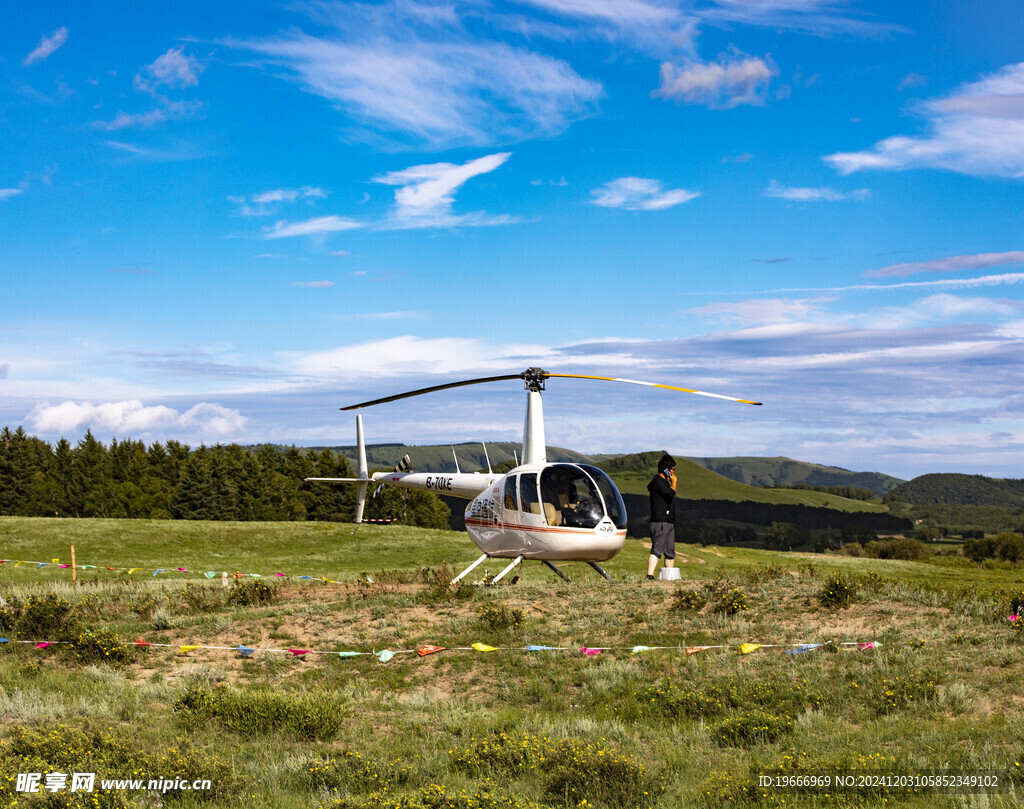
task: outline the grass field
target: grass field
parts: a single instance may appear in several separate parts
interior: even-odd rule
[[[1022,637],[1006,619],[1024,587],[1024,576],[1000,562],[981,568],[949,555],[917,563],[694,546],[679,547],[682,582],[644,582],[645,545],[633,540],[607,567],[613,581],[599,580],[587,567],[568,566],[573,583],[565,584],[537,564],[525,568],[517,585],[448,589],[442,583],[477,554],[461,534],[397,527],[328,525],[305,523],[204,523],[0,518],[0,611],[0,635],[15,642],[0,645],[0,806],[94,806],[471,807],[889,806],[1010,807],[1024,797],[1024,695],[1021,688]],[[15,792],[18,773],[96,773],[99,778],[211,780],[210,790],[155,792],[146,788],[28,795]],[[939,772],[995,774],[1003,791],[962,794],[903,788],[891,780]],[[757,785],[761,774],[777,779],[888,776],[890,784],[814,789]],[[97,565],[70,583],[70,570],[14,563],[67,561],[73,543],[78,564]],[[358,656],[195,648],[240,646],[262,649],[366,652]],[[261,573],[264,579],[236,579],[224,590],[219,572]],[[798,643],[826,644],[803,654],[785,654]],[[410,651],[429,644],[448,648],[422,657]],[[745,642],[764,645],[746,655],[737,647]],[[687,655],[693,646],[727,646]],[[134,647],[135,638],[168,646]],[[873,650],[842,645],[875,641]],[[37,641],[66,641],[38,650]]]

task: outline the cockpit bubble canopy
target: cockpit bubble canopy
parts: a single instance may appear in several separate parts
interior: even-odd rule
[[[549,522],[558,525],[588,528],[594,528],[606,515],[618,529],[626,528],[626,510],[620,494],[606,473],[596,466],[561,463],[545,467],[540,476],[540,493]]]

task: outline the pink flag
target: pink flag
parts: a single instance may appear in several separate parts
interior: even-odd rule
[[[49,642],[40,642],[34,647],[38,649],[42,649],[46,648],[52,644]]]
[[[705,651],[711,648],[710,646],[696,646],[692,647],[686,647],[685,654],[688,656],[701,652]]]
[[[299,656],[303,655],[308,654],[310,650],[288,649],[287,651],[295,656]]]
[[[579,651],[586,656],[594,656],[599,654],[602,650],[599,648],[581,647]]]

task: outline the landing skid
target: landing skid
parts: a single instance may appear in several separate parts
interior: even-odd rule
[[[464,571],[454,578],[451,583],[453,585],[457,584],[467,575],[483,562],[491,557],[484,554],[467,567]],[[524,557],[519,555],[493,579],[490,583],[496,583],[517,566],[523,562]],[[541,560],[544,564],[564,581],[571,582],[569,576],[551,562],[547,560]],[[592,561],[587,563],[606,580],[610,580],[609,574],[598,564]]]

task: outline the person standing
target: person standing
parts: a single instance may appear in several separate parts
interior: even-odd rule
[[[657,473],[647,486],[650,496],[650,524],[652,544],[647,569],[647,579],[652,580],[659,560],[664,556],[666,568],[673,568],[675,557],[675,528],[676,464],[672,456],[666,453],[659,460]]]

